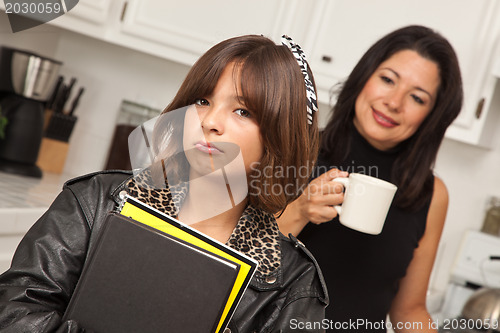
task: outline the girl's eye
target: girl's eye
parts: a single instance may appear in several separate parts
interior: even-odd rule
[[[208,106],[209,104],[209,102],[205,99],[196,99],[195,102],[196,105],[204,106]]]
[[[413,98],[416,103],[417,101],[417,103],[422,105],[426,103],[421,99],[421,98],[416,95],[412,95],[412,99]]]
[[[251,117],[251,116],[250,112],[244,109],[238,109],[234,111],[236,114],[242,117],[246,118]]]

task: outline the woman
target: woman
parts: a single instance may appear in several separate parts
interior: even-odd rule
[[[267,183],[296,186],[294,193],[288,192],[269,198],[255,189],[221,213],[199,220],[197,214],[210,208],[207,204],[214,192],[203,161],[212,160],[227,153],[224,144],[239,146],[243,160],[244,175],[248,178],[265,166],[281,167],[291,165],[298,168],[310,165],[317,154],[317,116],[308,110],[309,101],[305,80],[312,77],[310,72],[304,75],[294,56],[300,48],[290,43],[278,46],[263,36],[241,36],[221,42],[206,52],[192,68],[174,99],[163,113],[168,115],[179,108],[194,104],[195,117],[200,118],[199,128],[187,112],[182,118],[186,125],[181,142],[187,150],[173,161],[160,160],[133,177],[127,172],[105,172],[88,175],[69,181],[49,209],[24,237],[14,256],[11,268],[0,277],[0,331],[9,332],[82,332],[85,328],[73,321],[63,321],[62,317],[77,283],[88,252],[92,248],[107,212],[117,209],[120,202],[119,193],[124,191],[159,210],[191,223],[193,227],[257,260],[259,267],[227,327],[234,332],[266,332],[289,331],[291,319],[299,327],[306,322],[321,322],[328,297],[314,260],[297,240],[289,240],[281,235],[273,215],[296,197],[300,187],[308,182],[308,178],[271,177],[253,185],[262,189]],[[155,184],[159,162],[178,169],[170,187],[171,177]],[[291,149],[290,140],[299,140],[293,144],[307,146],[299,155]],[[187,187],[176,177],[185,172],[190,182]],[[154,137],[157,145],[162,148],[166,134]],[[160,123],[155,129],[156,135],[162,128]],[[275,128],[288,128],[278,134]],[[158,158],[165,158],[160,148]],[[181,185],[185,191],[174,192]],[[305,331],[319,331],[317,326]],[[198,198],[201,192],[210,195]]]
[[[394,330],[398,332],[432,331],[429,326],[430,319],[425,302],[428,283],[445,219],[449,194],[440,178],[434,176],[432,170],[440,144],[447,128],[460,112],[463,97],[459,65],[453,48],[441,35],[423,26],[408,26],[392,32],[375,43],[364,55],[355,67],[341,89],[330,120],[323,133],[316,175],[320,174],[296,201],[287,207],[279,220],[280,228],[284,234],[298,235],[317,259],[323,271],[332,302],[326,312],[326,318],[330,320],[332,330],[360,332],[386,332],[385,320],[388,313]],[[365,173],[394,183],[398,189],[381,234],[376,236],[361,233],[343,226],[338,222],[336,210],[332,207],[343,201],[342,186],[334,181],[334,177],[345,176],[348,172]]]

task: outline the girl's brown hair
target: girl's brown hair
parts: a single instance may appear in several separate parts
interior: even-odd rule
[[[258,165],[254,165],[249,176],[249,200],[254,207],[263,209],[270,213],[276,213],[282,210],[299,195],[302,189],[308,182],[317,155],[318,139],[317,116],[313,115],[313,125],[308,124],[306,107],[307,103],[304,79],[299,66],[291,52],[286,46],[276,44],[266,37],[255,35],[246,35],[225,40],[209,49],[192,67],[172,102],[165,108],[164,113],[193,104],[196,100],[211,95],[223,71],[229,63],[235,63],[241,85],[241,95],[247,108],[253,111],[259,125],[264,149],[263,157]],[[310,71],[310,77],[314,85],[314,79]]]

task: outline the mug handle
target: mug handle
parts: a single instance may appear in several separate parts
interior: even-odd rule
[[[350,182],[348,177],[336,177],[338,178],[334,178],[332,181],[340,183],[344,186],[346,192]],[[334,206],[334,208],[337,212],[340,215],[342,211],[342,207],[341,205],[338,205]]]

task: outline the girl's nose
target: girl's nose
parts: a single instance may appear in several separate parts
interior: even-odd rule
[[[219,134],[223,134],[224,130],[225,115],[221,107],[212,107],[212,105],[209,109],[199,114],[203,131],[207,134],[211,132]]]

